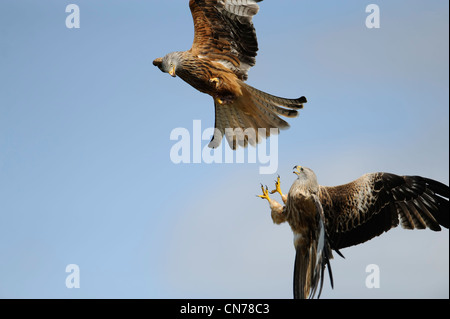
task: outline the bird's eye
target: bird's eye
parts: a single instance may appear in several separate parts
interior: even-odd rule
[[[304,171],[304,168],[302,167],[299,169],[302,171]]]

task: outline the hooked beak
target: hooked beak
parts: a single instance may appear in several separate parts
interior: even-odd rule
[[[175,70],[175,66],[172,66],[169,71],[169,73],[172,77],[176,77]]]
[[[300,171],[302,167],[298,165],[299,166],[294,166],[293,170],[294,169],[293,173],[297,175],[301,174],[300,173]]]

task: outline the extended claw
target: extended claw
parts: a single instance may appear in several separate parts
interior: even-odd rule
[[[275,183],[276,188],[270,192],[270,194],[279,193],[282,197],[283,195],[283,194],[280,187],[280,177],[279,174]]]
[[[267,199],[269,202],[270,204],[271,200],[269,196],[268,188],[267,185],[264,189],[264,187],[261,183],[261,188],[263,195],[259,195],[257,196],[263,199]]]
[[[218,96],[215,98],[216,102],[220,104],[221,105],[225,105],[233,103],[234,99],[235,98],[231,95],[221,95],[220,97]]]
[[[287,195],[283,194],[280,187],[280,176],[278,175],[275,186],[276,186],[275,190],[273,190],[270,192],[271,194],[278,193],[280,194],[283,201],[286,205],[287,199]]]
[[[212,78],[208,81],[211,83],[215,83],[216,88],[218,88],[220,83],[220,79],[216,77],[214,78]]]

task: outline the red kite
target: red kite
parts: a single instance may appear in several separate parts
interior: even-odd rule
[[[294,243],[296,250],[294,270],[294,298],[313,298],[319,286],[319,297],[323,284],[323,274],[327,265],[332,287],[333,283],[330,265],[333,249],[340,255],[339,249],[363,243],[401,224],[404,229],[423,229],[428,228],[434,231],[441,231],[441,226],[449,229],[449,187],[437,181],[419,176],[399,176],[388,173],[377,173],[367,174],[352,182],[341,186],[327,187],[318,184],[316,176],[312,170],[306,167],[296,166],[293,172],[299,176],[291,187],[287,196],[281,192],[279,177],[276,183],[276,189],[270,193],[280,192],[285,206],[270,198],[267,188],[262,187],[263,195],[258,196],[269,201],[271,209],[271,216],[275,224],[288,222],[294,234]]]
[[[193,17],[195,34],[193,44],[190,50],[181,52],[172,52],[161,58],[157,58],[152,63],[162,71],[168,73],[173,77],[178,76],[196,89],[213,97],[215,108],[215,132],[209,146],[215,148],[220,146],[224,133],[231,148],[235,149],[239,146],[246,147],[249,143],[253,146],[260,142],[262,133],[264,137],[269,137],[271,128],[275,128],[277,133],[282,129],[288,128],[289,124],[278,116],[282,115],[289,118],[297,117],[299,111],[307,101],[304,96],[297,99],[287,99],[274,96],[253,88],[245,83],[248,77],[248,70],[255,65],[255,59],[258,49],[256,33],[253,25],[252,18],[259,10],[258,2],[263,0],[190,0],[189,5]]]

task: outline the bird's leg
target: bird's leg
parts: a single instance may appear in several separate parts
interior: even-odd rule
[[[261,183],[261,188],[263,195],[258,195],[259,198],[260,196],[260,198],[268,200],[269,204],[271,204],[272,200],[269,196],[269,194],[267,186],[266,185],[266,189]]]
[[[280,187],[280,176],[278,175],[275,186],[276,186],[276,189],[271,191],[270,194],[278,193],[280,194],[284,204],[286,204],[287,200],[287,195],[283,194]]]
[[[225,104],[225,101],[218,97],[217,96],[216,101],[221,105]]]
[[[209,82],[211,83],[215,83],[215,88],[218,89],[220,85],[220,79],[217,77],[213,77],[215,78],[210,78]]]
[[[233,103],[234,97],[231,95],[221,95],[223,96],[218,96],[214,99],[221,105],[225,105]]]
[[[210,78],[209,82],[211,83],[215,83],[215,87],[216,91],[218,91],[220,84],[220,79],[217,77],[213,77],[215,78]],[[223,98],[221,97],[217,94],[215,98],[215,100],[218,104],[222,105],[227,104],[227,101]]]
[[[217,77],[211,77],[208,82],[214,85],[214,90],[215,90],[214,94],[211,94],[215,100],[218,104],[223,105],[232,104],[234,101],[236,97],[235,93],[232,91],[230,91],[230,89],[226,84],[226,83],[225,79]]]
[[[284,206],[269,197],[269,193],[266,185],[265,189],[263,185],[261,185],[261,189],[263,193],[263,195],[261,195],[257,196],[263,199],[267,199],[270,205],[271,211],[271,215],[272,219],[275,224],[280,224],[284,222],[286,222],[286,217],[284,213]]]

